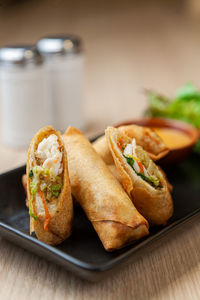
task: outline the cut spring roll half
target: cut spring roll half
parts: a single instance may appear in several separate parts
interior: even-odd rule
[[[27,193],[29,205],[30,223],[30,233],[35,232],[38,239],[46,243],[53,245],[59,244],[71,234],[71,230],[73,215],[73,208],[70,183],[69,181],[67,157],[60,134],[54,130],[51,126],[47,126],[36,133],[32,140],[28,151],[27,168],[26,172],[27,178]]]
[[[91,144],[85,136],[80,131],[70,126],[63,137],[69,160],[69,173],[72,190],[72,193],[82,207],[97,233],[104,247],[107,251],[118,249],[130,243],[143,237],[148,234],[148,223],[142,215],[137,211],[129,197],[103,161],[93,148]]]
[[[148,153],[149,157],[154,161],[156,161],[160,159],[165,156],[170,151],[164,142],[157,134],[153,129],[136,125],[128,125],[126,126],[122,126],[118,128],[121,132],[125,134],[131,138],[135,138],[136,140],[137,145],[142,146],[144,150]],[[114,163],[113,158],[108,145],[105,135],[97,139],[93,144],[93,146],[97,153],[101,156],[105,163],[109,165]]]
[[[167,220],[172,216],[173,210],[173,204],[170,192],[169,192],[166,180],[162,173],[152,160],[151,160],[146,152],[141,147],[136,145],[136,140],[127,136],[118,129],[112,127],[108,127],[105,132],[110,149],[114,159],[115,163],[120,175],[122,184],[127,193],[131,196],[134,204],[140,213],[148,220],[151,225],[157,225],[166,224]]]

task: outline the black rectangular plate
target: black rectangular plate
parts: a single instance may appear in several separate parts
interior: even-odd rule
[[[29,235],[29,217],[27,208],[25,206],[25,194],[21,182],[21,178],[25,171],[25,166],[10,171],[0,175],[0,234],[20,246],[62,266],[68,270],[83,278],[93,281],[97,281],[109,274],[118,267],[123,265],[131,260],[135,259],[143,253],[145,249],[149,249],[154,245],[156,241],[166,237],[167,233],[181,226],[187,221],[198,215],[200,211],[200,156],[192,154],[187,160],[166,170],[169,180],[174,187],[173,193],[174,205],[174,214],[166,227],[150,228],[150,235],[134,244],[112,253],[106,252],[93,228],[80,207],[75,207],[75,217],[73,227],[73,232],[70,238],[57,247],[53,247],[40,242],[36,238]]]

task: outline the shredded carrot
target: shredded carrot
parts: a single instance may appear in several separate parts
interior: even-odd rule
[[[118,147],[121,149],[122,149],[124,142],[122,139],[119,139],[117,145],[118,143]]]
[[[58,157],[57,159],[53,161],[53,163],[57,163],[59,159]]]
[[[137,161],[138,165],[140,169],[141,173],[144,173],[144,169],[141,161]]]
[[[45,212],[45,216],[44,229],[46,231],[48,231],[48,227],[50,220],[50,216],[49,211],[46,204],[43,193],[40,189],[40,197],[41,197]]]
[[[61,153],[62,151],[62,145],[59,139],[58,140],[59,147],[57,148],[59,149]]]

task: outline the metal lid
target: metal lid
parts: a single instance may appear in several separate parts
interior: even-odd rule
[[[61,35],[47,36],[43,38],[40,39],[37,44],[37,47],[39,51],[42,55],[51,55],[58,54],[63,55],[71,53],[77,53],[81,52],[82,48],[82,43],[81,39],[77,36],[69,34],[65,35]]]
[[[35,45],[10,45],[0,48],[0,65],[4,65],[8,66],[15,65],[24,66],[28,64],[38,64],[42,62],[42,58]]]

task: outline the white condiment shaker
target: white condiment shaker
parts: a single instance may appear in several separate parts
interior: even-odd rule
[[[47,96],[45,73],[41,55],[40,55],[35,46],[29,45],[23,46],[8,46],[0,49],[0,88],[1,112],[1,121],[3,142],[8,146],[21,147],[27,146],[38,129],[51,123],[49,109],[50,109]]]
[[[60,35],[58,36],[48,36],[40,39],[37,45],[38,50],[45,60],[46,76],[49,88],[49,98],[51,99],[52,107],[52,120],[53,126],[63,132],[64,132],[69,125],[74,126],[82,130],[84,125],[83,110],[83,105],[82,101],[83,95],[83,61],[82,44],[79,37],[72,35]]]

